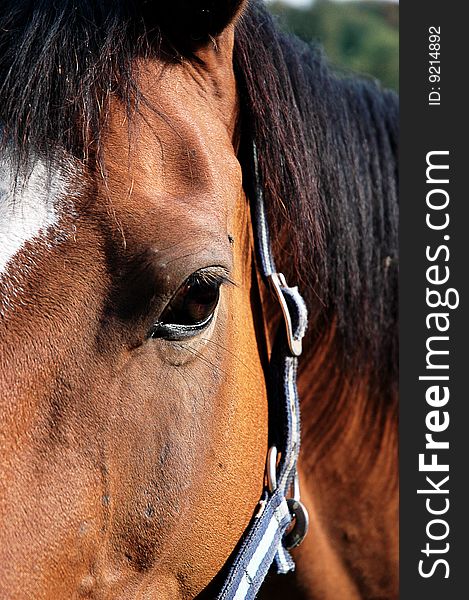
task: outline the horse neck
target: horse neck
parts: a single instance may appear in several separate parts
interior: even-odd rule
[[[299,388],[302,410],[302,445],[299,467],[303,498],[310,512],[312,524],[311,531],[297,556],[299,585],[307,589],[322,589],[324,599],[343,597],[353,600],[365,597],[392,598],[397,594],[397,568],[398,546],[397,524],[398,496],[397,450],[397,396],[395,388],[379,381],[371,367],[365,366],[361,369],[347,369],[346,362],[340,354],[336,328],[333,324],[318,341],[310,340],[302,359],[299,381]],[[309,328],[314,331],[314,324]]]
[[[385,372],[370,365],[356,365],[342,354],[336,326],[332,324],[330,328],[316,340],[309,340],[301,364],[299,382],[303,422],[303,453],[311,469],[324,462],[330,464],[336,456],[342,462],[344,457],[354,465],[352,476],[355,480],[362,477],[367,480],[379,474],[378,480],[382,480],[387,490],[395,486],[397,480],[394,464],[396,442],[397,390],[396,383],[378,375]]]

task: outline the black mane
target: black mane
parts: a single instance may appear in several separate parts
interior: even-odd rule
[[[2,0],[0,7],[0,122],[3,128],[3,143],[13,147],[19,164],[27,161],[29,154],[40,153],[46,160],[63,151],[85,161],[97,156],[101,134],[106,124],[110,93],[120,98],[130,113],[134,110],[139,96],[135,81],[135,57],[160,56],[162,36],[157,26],[149,27],[141,3],[123,0]],[[169,46],[168,60],[173,57]]]
[[[308,45],[282,32],[260,2],[254,1],[237,26],[235,63],[244,114],[245,139],[255,137],[271,224],[275,231],[274,238],[282,241],[276,254],[283,258],[281,266],[291,281],[301,280],[301,288],[313,313],[314,333],[319,339],[330,334],[331,325],[338,327],[336,366],[349,372],[375,374],[380,386],[389,384],[391,397],[396,390],[398,350],[397,302],[398,246],[398,175],[397,171],[398,103],[395,92],[382,90],[377,82],[355,77],[344,78],[334,74],[319,47]]]
[[[356,78],[340,78],[331,71],[321,51],[281,33],[261,1],[254,0],[236,26],[235,65],[241,100],[243,140],[256,140],[267,204],[276,240],[282,240],[277,250],[290,281],[300,280],[319,332],[336,324],[343,363],[354,369],[365,363],[393,379],[397,361],[397,100],[395,94],[381,90],[376,83]],[[135,57],[155,56],[178,61],[182,55],[164,39],[157,26],[149,27],[139,3],[119,0],[2,0],[0,11],[0,121],[3,132],[3,143],[13,147],[19,165],[37,151],[52,161],[62,151],[85,161],[99,150],[100,135],[106,124],[107,104],[110,93],[117,95],[132,113],[139,97],[135,81]],[[247,175],[250,169],[240,154]]]

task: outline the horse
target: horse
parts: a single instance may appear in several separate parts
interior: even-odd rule
[[[259,597],[328,600],[389,599],[397,597],[397,160],[397,96],[370,79],[334,74],[320,48],[283,34],[260,0],[155,2],[151,0],[3,0],[0,7],[0,466],[0,597],[11,600],[216,598],[215,584],[257,509],[263,490],[269,431],[269,393],[265,376],[281,313],[259,275],[251,213],[255,175],[252,165],[253,143],[275,259],[290,285],[298,284],[310,313],[298,377],[302,411],[302,446],[298,466],[303,502],[310,514],[310,529],[302,545],[292,551],[297,570],[287,575],[269,574]]]

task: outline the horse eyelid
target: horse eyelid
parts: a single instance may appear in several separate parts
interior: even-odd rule
[[[169,324],[158,322],[153,325],[148,336],[149,339],[164,339],[168,341],[179,341],[182,339],[192,337],[205,330],[211,323],[215,314],[215,310],[207,319],[195,325],[187,325]]]

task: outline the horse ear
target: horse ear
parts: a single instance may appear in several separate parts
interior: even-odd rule
[[[144,17],[158,24],[163,31],[179,41],[183,41],[187,43],[202,43],[221,34],[229,24],[233,22],[240,12],[247,0],[171,0],[167,1],[157,0],[143,0]]]

